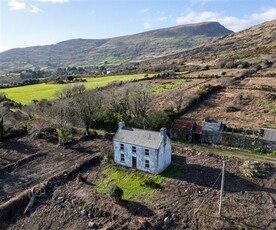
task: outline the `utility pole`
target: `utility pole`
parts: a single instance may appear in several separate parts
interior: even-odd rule
[[[224,183],[224,179],[225,165],[225,161],[223,161],[222,173],[221,186],[220,196],[219,209],[219,216],[221,216],[222,202],[223,193]]]

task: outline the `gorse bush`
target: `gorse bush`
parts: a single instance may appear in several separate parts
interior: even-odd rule
[[[119,203],[122,199],[123,194],[123,190],[118,186],[117,185],[113,185],[111,189],[110,190],[109,194],[112,199],[117,203]]]

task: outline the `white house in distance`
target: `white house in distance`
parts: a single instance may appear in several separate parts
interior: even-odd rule
[[[113,139],[114,161],[118,164],[154,174],[158,174],[165,170],[169,166],[171,162],[171,143],[165,128],[162,128],[159,132],[140,129],[129,127],[125,127],[125,122],[119,122],[119,127]]]

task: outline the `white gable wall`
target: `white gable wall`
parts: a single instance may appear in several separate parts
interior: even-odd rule
[[[159,164],[158,170],[158,174],[165,170],[171,163],[171,143],[169,138],[167,137],[165,141],[162,142],[158,153],[159,157],[158,158],[158,166]]]

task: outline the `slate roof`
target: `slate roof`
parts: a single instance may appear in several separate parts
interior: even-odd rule
[[[224,126],[221,122],[214,120],[209,120],[205,122],[202,128],[202,131],[209,131],[218,132],[222,132],[222,131],[224,127]]]
[[[161,136],[160,132],[152,131],[128,127],[124,127],[124,128],[118,130],[115,135],[112,141],[116,141],[144,147],[147,147],[153,149],[159,149],[159,147],[163,139],[163,136]]]
[[[263,128],[262,130],[264,131],[263,135],[263,139],[269,141],[276,141],[276,129],[271,129]]]

